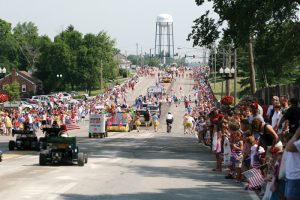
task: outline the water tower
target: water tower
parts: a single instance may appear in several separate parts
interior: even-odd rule
[[[155,56],[159,58],[160,58],[161,63],[168,65],[169,65],[173,62],[174,52],[174,45],[173,24],[173,18],[171,15],[167,14],[161,14],[157,16],[156,24],[155,45]]]

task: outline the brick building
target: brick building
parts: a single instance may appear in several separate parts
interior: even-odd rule
[[[11,84],[12,82],[16,81],[19,83],[20,87],[20,96],[22,97],[26,97],[30,96],[34,94],[40,94],[43,92],[43,88],[42,81],[32,76],[33,75],[25,71],[16,71],[16,69],[14,67],[9,75],[8,73],[4,78],[0,79],[0,89],[3,90],[3,86],[7,84]]]

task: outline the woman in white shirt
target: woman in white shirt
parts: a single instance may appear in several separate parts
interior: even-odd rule
[[[274,106],[274,111],[273,115],[271,119],[273,129],[277,132],[278,131],[279,123],[283,115],[282,114],[281,109],[281,105],[278,103],[277,102]]]

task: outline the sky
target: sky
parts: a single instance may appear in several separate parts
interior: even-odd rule
[[[155,36],[155,25],[156,19],[159,14],[166,13],[172,15],[174,20],[174,27],[175,51],[182,55],[191,52],[192,43],[186,41],[187,36],[191,31],[191,27],[195,19],[203,14],[211,6],[207,5],[198,7],[194,0],[0,0],[0,18],[11,23],[13,27],[19,22],[26,22],[31,21],[38,27],[40,35],[47,35],[52,39],[69,25],[72,24],[76,29],[84,34],[89,33],[97,34],[101,31],[106,31],[112,38],[116,40],[116,47],[120,49],[123,54],[136,54],[136,44],[138,43],[140,51],[149,52],[150,48],[154,48]]]

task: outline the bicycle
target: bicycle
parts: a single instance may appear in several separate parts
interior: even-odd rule
[[[167,126],[167,133],[171,133],[172,125],[173,119],[168,119],[166,120]]]
[[[167,133],[171,133],[172,125],[171,123],[167,123]]]

